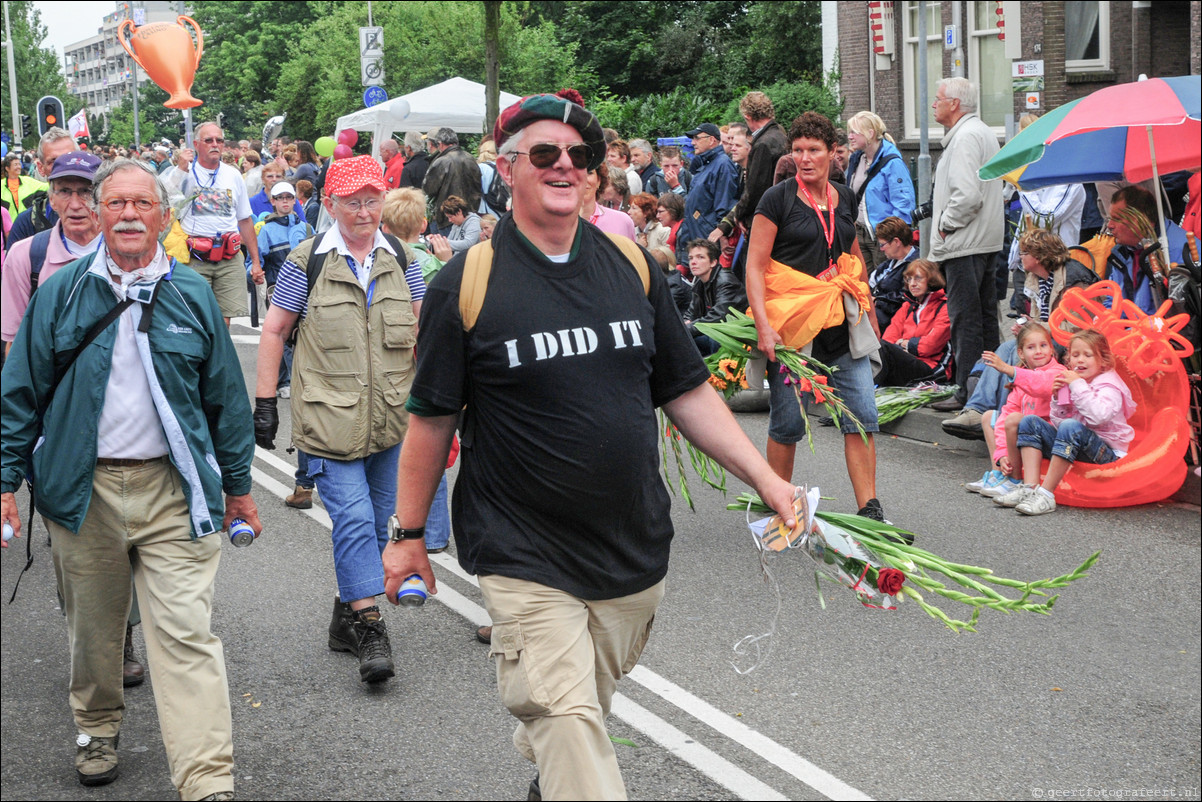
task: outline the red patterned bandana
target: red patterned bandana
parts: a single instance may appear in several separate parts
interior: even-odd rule
[[[324,185],[326,194],[330,196],[346,197],[366,187],[370,187],[386,192],[390,189],[384,181],[382,168],[376,160],[369,156],[366,155],[335,160],[329,166]]]

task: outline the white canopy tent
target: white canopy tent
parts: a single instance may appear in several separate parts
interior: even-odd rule
[[[485,88],[483,84],[456,77],[443,82],[341,117],[337,121],[336,132],[350,128],[354,130],[373,134],[372,155],[378,157],[380,141],[398,131],[418,131],[424,133],[431,129],[444,126],[452,128],[458,133],[483,133],[485,117]],[[501,91],[499,107],[503,109],[521,98]]]

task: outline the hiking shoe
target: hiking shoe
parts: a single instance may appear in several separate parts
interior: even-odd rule
[[[336,596],[332,618],[328,631],[329,637],[328,644],[331,651],[348,652],[356,656],[359,654],[358,640],[353,625],[353,612],[349,603],[344,603]]]
[[[360,678],[362,682],[375,683],[393,677],[395,673],[390,640],[378,607],[374,605],[354,613],[354,631],[358,639],[358,653],[360,664]]]
[[[1054,497],[1037,487],[1020,503],[1015,507],[1016,511],[1025,515],[1035,516],[1054,512],[1057,507]]]
[[[223,802],[227,800],[235,800],[235,796],[233,791],[221,791],[206,796],[201,799],[201,802]]]
[[[995,486],[1005,480],[1006,476],[997,470],[988,470],[983,475],[981,479],[977,481],[968,483],[965,486],[966,491],[980,494],[984,490]]]
[[[979,491],[981,495],[987,498],[998,498],[1024,486],[1022,483],[1008,476],[1003,476],[1002,480],[993,486],[986,487]]]
[[[884,516],[883,510],[878,499],[872,498],[858,511],[857,515],[892,526],[892,521],[887,520]],[[912,545],[914,538],[913,533],[903,532],[896,533],[883,533],[882,536],[897,543]]]
[[[132,625],[127,624],[123,654],[123,687],[130,687],[142,684],[145,678],[145,668],[137,658],[134,652],[132,636]]]
[[[541,791],[539,780],[539,774],[536,773],[536,775],[529,785],[528,792],[527,802],[542,802]]]
[[[476,629],[475,636],[478,642],[487,645],[491,645],[491,639],[493,627],[490,625],[482,626]]]
[[[965,408],[960,414],[941,422],[941,427],[946,433],[962,439],[971,440],[985,440],[984,433],[981,425],[982,413],[974,409]]]
[[[294,493],[285,498],[285,504],[290,507],[297,509],[310,509],[313,505],[313,488],[306,488],[296,485]]]
[[[934,402],[929,405],[931,409],[941,412],[947,412],[958,411],[964,408],[967,400],[967,394],[962,398],[958,392],[952,396],[946,399],[940,401]]]
[[[1020,485],[1015,489],[1002,495],[995,496],[993,499],[994,503],[1004,507],[1013,508],[1025,500],[1036,489],[1025,485]]]
[[[290,385],[286,385],[281,387],[277,391],[277,397],[280,399],[290,399],[291,394]]]
[[[80,783],[85,786],[96,786],[108,784],[118,778],[118,759],[116,751],[120,735],[109,738],[91,736],[81,733],[76,738],[77,750],[75,764]]]

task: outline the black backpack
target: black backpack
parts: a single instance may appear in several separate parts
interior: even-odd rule
[[[495,163],[487,165],[492,168],[492,177],[488,186],[483,193],[483,201],[496,216],[502,215],[507,211],[510,198],[510,189],[500,176]]]

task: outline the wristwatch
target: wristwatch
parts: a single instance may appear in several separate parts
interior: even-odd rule
[[[402,528],[396,515],[392,515],[388,520],[388,536],[390,542],[394,542],[414,540],[419,540],[424,538],[425,529],[424,526],[411,529]]]

